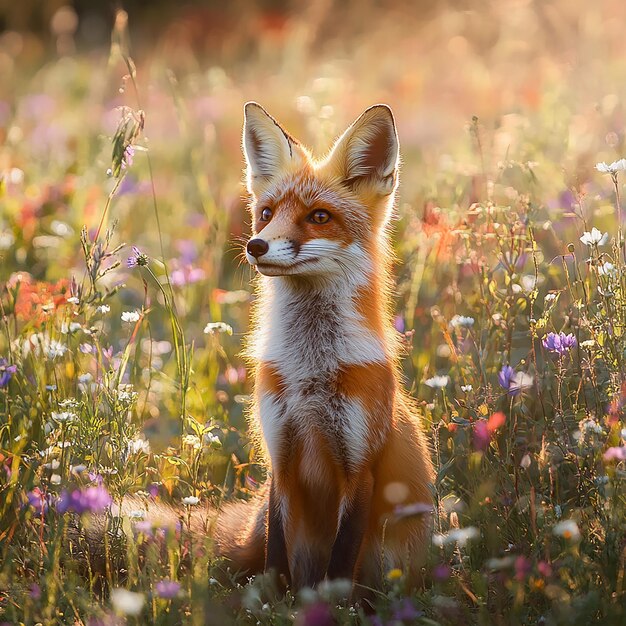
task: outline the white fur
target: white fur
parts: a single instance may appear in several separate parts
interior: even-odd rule
[[[263,392],[258,401],[258,409],[261,429],[266,448],[271,459],[278,459],[280,448],[282,444],[282,437],[287,418],[282,406],[274,394]]]

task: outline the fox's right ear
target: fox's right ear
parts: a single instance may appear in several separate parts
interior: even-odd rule
[[[304,150],[296,140],[272,117],[258,104],[254,102],[248,102],[244,108],[243,149],[247,165],[247,178],[248,188],[251,193],[257,193],[261,187],[279,173],[293,166],[302,166],[304,155]]]

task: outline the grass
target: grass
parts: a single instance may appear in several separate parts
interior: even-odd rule
[[[3,41],[0,98],[0,547],[0,622],[55,624],[344,624],[618,624],[624,621],[626,552],[625,455],[626,263],[622,230],[623,171],[619,163],[603,174],[594,165],[616,162],[624,156],[624,41],[619,27],[624,8],[614,1],[593,6],[562,0],[543,6],[522,2],[488,5],[490,14],[449,8],[421,18],[407,9],[371,6],[352,13],[318,9],[286,20],[255,10],[237,32],[221,35],[222,48],[207,62],[171,33],[131,61],[125,19],[118,15],[110,55],[78,55],[34,61],[29,39],[18,54]],[[252,383],[239,354],[247,326],[251,273],[237,258],[248,229],[241,179],[241,108],[247,99],[258,99],[311,147],[322,152],[350,120],[373,101],[388,101],[396,114],[404,160],[396,226],[397,328],[405,337],[404,370],[429,434],[438,471],[435,492],[440,508],[427,572],[433,582],[425,591],[405,593],[402,571],[389,571],[376,616],[365,617],[343,600],[346,585],[340,581],[299,595],[280,599],[263,576],[243,586],[215,573],[210,530],[192,544],[184,530],[194,510],[254,494],[265,475],[246,436],[245,407]],[[154,528],[138,511],[119,517],[113,505],[129,494],[182,507],[181,527]],[[67,552],[67,536],[97,531],[105,538],[102,564]]]

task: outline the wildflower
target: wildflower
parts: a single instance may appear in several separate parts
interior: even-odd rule
[[[71,296],[66,299],[66,300],[69,304],[70,303],[77,305],[80,303],[79,299],[75,296]]]
[[[182,442],[184,446],[189,446],[195,449],[200,449],[201,443],[200,438],[196,435],[191,434],[184,436]]]
[[[557,523],[553,528],[553,534],[560,536],[569,541],[575,542],[579,540],[581,536],[579,528],[574,520],[569,519],[567,520],[563,520]]]
[[[130,440],[127,445],[127,452],[130,456],[130,454],[139,454],[137,453],[150,454],[150,446],[149,442],[144,439],[140,438],[135,438],[137,439]]]
[[[598,172],[605,173],[614,174],[619,171],[622,171],[626,170],[626,159],[620,159],[609,164],[605,162],[601,162],[597,163],[595,167]]]
[[[134,523],[134,528],[137,533],[141,533],[147,537],[153,537],[153,525],[150,521],[142,519]]]
[[[77,417],[75,413],[68,411],[56,412],[52,411],[51,414],[52,419],[60,423],[68,423],[74,421]]]
[[[50,480],[51,484],[56,485],[62,484],[61,483],[61,476],[58,474],[52,474],[50,478]]]
[[[132,247],[133,252],[132,256],[128,257],[127,262],[127,266],[130,268],[140,266],[140,267],[147,266],[149,261],[149,257],[145,254],[140,251],[140,249],[135,246]]]
[[[504,424],[506,420],[505,414],[501,412],[494,412],[488,420],[482,419],[474,424],[474,440],[476,449],[480,450],[484,450],[488,447],[494,432]]]
[[[446,580],[450,577],[451,573],[451,569],[448,565],[444,563],[440,563],[434,567],[432,572],[433,578],[437,581],[442,582]]]
[[[617,273],[617,269],[613,263],[607,261],[602,264],[598,266],[598,273],[602,276],[614,277]]]
[[[229,336],[233,334],[233,330],[231,326],[223,322],[212,322],[214,323],[209,323],[205,326],[204,331],[205,334],[210,334],[225,333]]]
[[[188,506],[193,506],[197,505],[200,501],[199,497],[193,496],[187,496],[189,497],[185,497],[182,499],[182,503]]]
[[[520,462],[520,467],[521,467],[526,470],[530,467],[531,463],[531,458],[529,454],[527,452],[522,458]]]
[[[121,319],[123,322],[134,323],[138,322],[140,318],[140,313],[136,310],[134,311],[124,311],[121,315]]]
[[[134,592],[121,588],[115,588],[111,590],[110,596],[111,602],[115,611],[120,614],[132,616],[136,616],[140,614],[145,602],[145,596],[140,593]]]
[[[51,496],[41,491],[40,487],[35,487],[34,489],[26,494],[28,500],[28,504],[33,508],[38,515],[44,515],[48,510],[51,500]]]
[[[576,337],[572,334],[566,334],[562,332],[558,333],[551,332],[542,339],[542,346],[551,352],[558,353],[561,357],[572,348],[577,346],[577,342]]]
[[[480,533],[477,528],[473,526],[470,526],[465,528],[456,528],[451,530],[446,534],[437,534],[433,535],[433,543],[438,546],[444,546],[455,542],[460,547],[464,547],[469,540],[473,540],[480,537]]]
[[[520,555],[515,559],[514,566],[515,572],[515,576],[516,580],[520,581],[524,581],[526,579],[532,568],[531,562],[524,555]]]
[[[475,321],[473,317],[469,317],[456,315],[451,319],[450,324],[453,327],[469,327],[473,326]]]
[[[42,593],[41,588],[37,583],[33,583],[30,587],[30,591],[29,594],[30,596],[33,600],[37,600],[41,599]]]
[[[599,245],[603,245],[607,243],[609,236],[608,232],[603,234],[597,228],[593,227],[591,232],[585,231],[581,237],[580,236],[580,241],[584,244],[590,246]]]
[[[551,565],[547,562],[543,561],[540,561],[537,566],[537,568],[540,574],[545,577],[549,577],[553,574]]]
[[[98,313],[105,314],[109,312],[111,310],[109,305],[104,304],[97,307],[96,310]]]
[[[56,340],[51,340],[47,348],[46,354],[49,359],[53,360],[58,357],[62,357],[67,351],[67,346]]]
[[[122,169],[126,169],[131,166],[132,166],[133,162],[133,158],[135,153],[135,148],[131,145],[127,145],[124,151],[122,159],[121,164]]]
[[[586,340],[580,343],[581,347],[583,347],[587,349],[592,348],[595,344],[595,340],[591,339],[590,340]]]
[[[473,386],[470,384],[466,385],[462,385],[461,387],[461,389],[464,393],[468,393],[472,391],[473,390]]]
[[[544,298],[545,302],[552,302],[556,300],[557,296],[557,294],[555,293],[548,293]]]
[[[174,269],[169,277],[173,286],[182,286],[199,282],[204,279],[206,275],[203,269],[194,267],[191,265],[187,265],[183,267]]]
[[[394,568],[387,572],[387,579],[391,581],[399,580],[402,576],[403,574],[401,569],[397,568]]]
[[[10,365],[4,357],[0,357],[0,388],[6,387],[13,376],[17,370],[17,365]]]
[[[322,601],[318,601],[303,608],[299,613],[298,623],[308,626],[329,626],[336,623],[331,609],[329,605]],[[267,605],[268,609],[269,611],[269,605]]]
[[[435,376],[424,381],[426,385],[432,388],[443,388],[447,386],[450,380],[449,376],[445,375],[435,375]]]
[[[71,334],[81,329],[82,327],[80,323],[76,322],[72,322],[68,324],[68,323],[64,322],[61,327],[61,333],[64,334]]]
[[[504,365],[501,370],[498,374],[498,381],[501,387],[508,391],[510,389],[511,383],[515,375],[515,370],[509,365]]]
[[[71,492],[64,490],[60,496],[56,508],[61,514],[70,511],[80,514],[87,512],[99,513],[107,509],[110,505],[112,501],[111,497],[105,487],[101,486],[94,486],[81,490],[75,490]]]
[[[626,460],[626,447],[622,446],[615,446],[607,449],[604,454],[603,457],[605,461],[621,461]]]
[[[401,600],[397,600],[392,604],[393,616],[393,620],[406,621],[414,620],[423,615],[423,612],[417,609],[410,598],[404,598]]]
[[[176,597],[179,593],[181,589],[180,583],[170,580],[165,579],[160,581],[155,584],[155,591],[157,596],[161,598],[167,599],[171,599]]]

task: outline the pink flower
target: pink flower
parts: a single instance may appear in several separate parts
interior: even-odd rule
[[[179,593],[181,589],[181,585],[178,582],[166,579],[160,581],[155,584],[155,591],[157,596],[161,598],[167,599],[171,599],[176,597]]]
[[[626,460],[626,446],[618,446],[614,447],[611,447],[606,450],[603,456],[605,461],[621,461]]]

